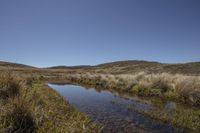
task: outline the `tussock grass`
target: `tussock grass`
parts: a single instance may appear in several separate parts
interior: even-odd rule
[[[19,90],[20,86],[17,80],[14,80],[14,79],[11,75],[10,73],[3,73],[5,74],[1,74],[0,77],[1,81],[0,79],[0,99],[6,99],[17,96],[19,94]]]
[[[37,131],[37,127],[34,116],[33,115],[30,109],[30,106],[26,103],[21,98],[17,97],[13,99],[9,99],[9,102],[1,109],[1,113],[0,118],[1,122],[0,126],[3,131],[3,132],[7,133],[36,133]]]
[[[152,118],[160,120],[164,122],[170,123],[178,127],[184,128],[190,130],[188,131],[200,132],[200,113],[199,109],[200,105],[200,76],[186,76],[186,75],[162,73],[158,74],[147,74],[144,72],[133,74],[127,74],[113,75],[109,74],[87,73],[83,73],[69,74],[65,76],[68,81],[85,85],[90,85],[99,89],[108,89],[113,90],[120,93],[123,92],[134,95],[153,97],[152,100],[156,97],[155,100],[159,98],[163,101],[168,101],[170,100],[190,105],[187,109],[179,108],[176,109],[176,115],[172,118],[168,116],[167,112],[165,110],[159,110],[147,112],[141,112],[138,110],[141,114],[146,115]]]
[[[170,99],[182,102],[188,104],[193,105],[200,106],[200,77],[198,76],[189,76],[177,74],[159,73],[161,74],[147,74],[144,72],[139,72],[141,73],[131,74],[125,74],[115,75],[109,74],[87,73],[69,74],[65,77],[69,80],[73,82],[86,83],[84,84],[94,85],[98,86],[105,87],[108,89],[113,89],[120,92],[122,91],[143,96],[155,96],[163,98]]]
[[[0,132],[5,133],[13,133],[11,132],[20,133],[26,132],[28,133],[32,133],[36,132],[37,127],[33,116],[29,105],[21,94],[22,92],[23,87],[22,86],[21,81],[13,77],[13,75],[9,72],[5,72],[0,74],[0,101],[1,99],[0,106],[1,106],[0,113]]]
[[[2,74],[0,80],[0,107],[1,105],[0,112],[0,133],[44,133],[48,132],[59,133],[77,133],[75,132],[83,133],[87,132],[88,133],[96,133],[101,132],[102,126],[98,125],[89,119],[85,114],[81,113],[72,106],[62,97],[56,92],[50,88],[43,82],[33,77],[29,77],[26,79],[18,77],[12,75],[7,73],[8,74]]]

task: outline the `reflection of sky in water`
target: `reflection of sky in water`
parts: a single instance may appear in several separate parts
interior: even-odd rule
[[[143,116],[135,112],[128,109],[129,107],[134,108],[140,110],[147,111],[151,109],[151,105],[149,104],[143,103],[133,99],[132,100],[113,95],[113,94],[107,91],[103,91],[99,92],[94,89],[86,89],[82,87],[73,85],[55,85],[49,84],[50,87],[55,89],[57,91],[63,96],[67,98],[69,102],[79,109],[79,110],[88,114],[92,119],[97,121],[103,124],[108,132],[128,132],[137,131],[135,130],[142,132],[167,132],[165,133],[178,132],[177,130],[173,128],[169,125],[159,123]]]

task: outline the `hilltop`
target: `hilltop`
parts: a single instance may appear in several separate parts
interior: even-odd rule
[[[9,62],[1,61],[0,62],[0,67],[3,68],[1,67],[6,68],[30,68],[28,69],[33,68],[37,68],[32,66],[22,64]]]

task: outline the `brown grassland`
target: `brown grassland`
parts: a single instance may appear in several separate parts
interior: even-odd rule
[[[164,115],[159,112],[152,114],[146,114],[143,112],[139,112],[148,116],[165,122],[169,122],[177,126],[189,129],[195,132],[200,132],[200,110],[199,112],[200,104],[200,63],[178,64],[163,64],[152,62],[132,61],[134,62],[129,61],[125,62],[118,62],[105,64],[94,66],[66,67],[57,67],[41,69],[23,65],[0,62],[0,132],[4,133],[9,132],[17,132],[15,133],[25,132],[101,132],[103,127],[98,124],[93,122],[85,114],[81,113],[72,106],[62,97],[56,92],[47,86],[46,82],[54,81],[55,82],[63,82],[74,83],[82,85],[88,85],[99,88],[106,89],[122,93],[127,93],[132,96],[135,95],[143,97],[157,98],[165,101],[169,100],[194,108],[198,108],[194,111],[188,110],[177,110],[177,116],[170,120]]]

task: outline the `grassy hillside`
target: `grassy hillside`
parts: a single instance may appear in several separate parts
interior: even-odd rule
[[[8,62],[2,61],[0,61],[0,67],[3,68],[3,67],[8,68],[25,68],[30,69],[31,68],[35,68],[35,67],[27,65],[15,63]]]
[[[191,63],[179,64],[165,64],[156,62],[138,61],[117,61],[119,62],[115,62],[103,64],[98,65],[94,68],[107,72],[110,72],[114,74],[126,74],[142,72],[153,73],[160,73],[164,72],[176,74],[174,73],[185,74],[199,75],[200,73],[200,62]]]
[[[78,66],[57,66],[49,67],[46,69],[79,69],[92,68],[92,66],[86,65],[82,65]]]
[[[78,71],[86,71],[102,73],[121,74],[131,74],[140,72],[153,73],[162,73],[164,72],[174,74],[179,73],[177,74],[194,75],[200,75],[200,62],[189,63],[181,64],[165,64],[156,62],[138,61],[131,60],[129,61],[122,61],[107,63],[94,66],[86,66],[68,67],[60,66],[54,67],[50,67],[53,69],[57,69],[74,70],[74,69]]]
[[[167,65],[163,66],[163,69],[167,71],[166,72],[176,73],[187,74],[200,75],[200,62],[192,62],[194,63],[179,64],[175,64]]]
[[[142,71],[154,73],[161,72],[162,70],[162,68],[163,64],[155,62],[139,61],[117,61],[119,62],[114,62],[102,64],[95,66],[95,68],[96,70],[103,71],[107,73],[119,74],[134,73],[140,72]]]

